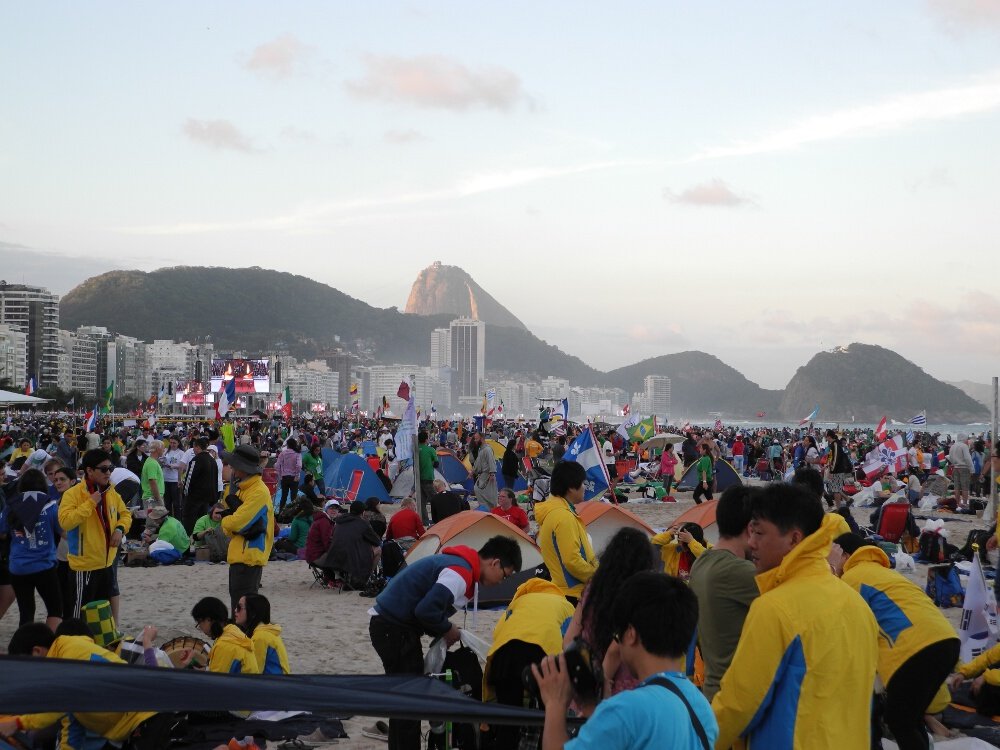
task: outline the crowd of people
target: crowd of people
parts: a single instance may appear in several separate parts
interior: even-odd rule
[[[117,567],[129,538],[147,549],[168,549],[167,561],[225,554],[229,601],[205,596],[190,610],[196,629],[213,643],[207,659],[198,648],[177,654],[177,664],[228,673],[288,674],[288,658],[267,599],[259,593],[265,566],[278,557],[305,559],[326,586],[360,590],[371,598],[369,638],[387,674],[422,674],[424,667],[422,636],[442,639],[449,646],[463,638],[451,615],[474,600],[477,587],[501,585],[522,569],[522,550],[513,536],[497,535],[477,549],[456,544],[406,566],[401,555],[435,523],[472,507],[497,515],[535,537],[549,578],[528,578],[513,594],[495,629],[484,672],[485,695],[504,704],[544,708],[544,729],[492,726],[483,733],[484,746],[597,748],[690,747],[857,748],[877,746],[884,725],[901,748],[928,748],[927,727],[952,688],[968,678],[983,711],[1000,704],[1000,682],[992,672],[1000,652],[960,665],[956,632],[922,591],[890,568],[888,557],[847,522],[845,486],[877,442],[869,432],[777,429],[689,431],[679,446],[647,453],[611,428],[598,431],[609,470],[627,455],[656,464],[663,477],[674,477],[679,467],[696,467],[695,502],[713,499],[717,462],[725,458],[741,475],[791,479],[727,488],[715,506],[719,540],[711,545],[698,523],[676,525],[650,538],[636,529],[622,528],[597,555],[576,508],[585,497],[586,469],[563,456],[579,427],[556,436],[515,423],[494,425],[491,434],[450,422],[421,424],[413,465],[426,510],[410,496],[386,519],[376,498],[347,502],[324,484],[322,449],[351,451],[377,444],[378,470],[390,484],[401,471],[390,424],[241,421],[228,438],[207,423],[85,432],[54,419],[27,418],[0,439],[2,485],[0,618],[16,600],[20,618],[8,654],[121,662],[125,643],[114,627],[121,606]],[[1000,446],[987,456],[985,440],[917,434],[907,448],[907,491],[948,462],[959,510],[970,503],[973,479],[988,480]],[[134,747],[173,717],[139,714],[23,716],[0,721],[0,735],[59,724],[65,740],[77,729]],[[468,460],[473,488],[461,492],[436,478],[439,445]],[[391,719],[385,736],[390,748],[419,748],[420,722]],[[534,501],[513,491],[526,467],[543,466],[548,492]],[[155,628],[146,628],[139,662],[156,665]],[[45,622],[36,622],[35,592],[46,609]],[[262,480],[265,467],[278,475],[273,490]],[[498,462],[490,443],[495,439],[507,448]]]

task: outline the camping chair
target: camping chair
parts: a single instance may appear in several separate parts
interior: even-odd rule
[[[310,588],[318,587],[325,588],[327,587],[328,580],[324,570],[310,563],[309,568],[313,576],[314,580],[310,586]]]
[[[344,495],[344,499],[349,503],[357,499],[363,479],[363,470],[358,469],[353,471],[347,488]]]
[[[874,528],[875,534],[887,542],[894,543],[899,543],[904,533],[915,523],[911,516],[911,507],[909,503],[905,502],[886,502],[880,507]]]

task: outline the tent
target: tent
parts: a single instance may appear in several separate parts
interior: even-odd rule
[[[458,459],[454,453],[446,449],[438,449],[438,458],[439,464],[437,469],[449,484],[463,484],[472,478],[470,473],[464,463]]]
[[[705,540],[714,545],[718,540],[718,529],[716,523],[716,509],[718,500],[711,500],[691,507],[674,520],[674,524],[679,524],[691,522],[696,523],[705,531]]]
[[[354,453],[336,454],[335,460],[328,465],[326,461],[326,451],[323,450],[324,472],[327,494],[335,494],[339,497],[344,496],[351,500],[366,500],[372,497],[378,498],[380,503],[389,503],[393,502],[382,481],[365,459]]]
[[[406,467],[400,471],[392,485],[389,495],[391,499],[389,502],[395,502],[395,500],[409,496],[414,490],[413,467]],[[437,468],[435,471],[435,480],[440,480],[448,484],[447,480]]]
[[[425,534],[412,545],[405,557],[409,563],[437,553],[446,546],[464,545],[478,550],[490,538],[499,534],[516,539],[521,549],[522,557],[522,570],[531,569],[542,563],[542,558],[538,547],[530,536],[506,520],[494,514],[477,511],[464,511],[446,518],[427,529]]]
[[[48,403],[51,399],[45,399],[14,392],[4,390],[0,390],[0,405],[5,405],[28,406]]]
[[[610,540],[621,527],[631,527],[642,531],[651,537],[655,534],[654,530],[640,518],[633,513],[620,506],[598,500],[592,500],[576,505],[577,514],[583,522],[590,537],[595,554],[600,555]]]
[[[494,457],[496,461],[496,476],[498,489],[502,489],[507,486],[502,475],[502,459],[507,449],[499,442],[491,439],[487,439],[483,442],[491,447],[494,453]],[[523,476],[519,476],[515,481],[513,489],[517,492],[522,492],[526,490],[528,485],[526,480]],[[470,473],[471,471],[471,454],[467,454],[462,463]],[[446,454],[456,455],[451,451],[443,448],[438,450],[439,456]],[[471,492],[471,483],[468,488]]]
[[[716,486],[719,493],[734,485],[739,486],[743,484],[741,477],[731,464],[723,459],[718,459],[715,464],[715,472]],[[696,464],[692,464],[685,472],[683,476],[676,486],[676,491],[692,491],[697,487],[699,482],[696,468]]]

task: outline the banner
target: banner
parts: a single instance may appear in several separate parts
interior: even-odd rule
[[[997,606],[994,594],[985,579],[978,554],[975,553],[966,590],[961,621],[959,627],[959,634],[961,642],[960,662],[967,663],[986,651],[998,642]]]
[[[586,478],[584,482],[585,501],[600,496],[610,488],[610,478],[600,448],[600,444],[594,434],[592,426],[588,426],[567,449],[564,460],[577,462],[583,466],[586,472]]]

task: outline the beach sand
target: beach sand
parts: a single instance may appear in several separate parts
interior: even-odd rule
[[[268,563],[264,573],[262,593],[270,599],[274,621],[281,625],[292,671],[298,673],[353,674],[383,674],[382,666],[368,638],[368,611],[374,601],[353,592],[344,593],[312,586],[313,578],[304,561]],[[158,643],[180,635],[199,635],[189,614],[199,597],[213,595],[228,603],[228,567],[223,564],[198,563],[194,565],[145,568],[120,568],[119,577],[122,594],[120,628],[128,635],[138,635],[146,624],[155,624],[159,630]],[[667,527],[683,512],[693,506],[690,493],[678,493],[678,503],[630,504],[625,506],[655,529]],[[343,722],[349,737],[336,743],[337,748],[384,748],[386,743],[362,737],[361,729],[374,723],[375,718],[358,716]],[[489,641],[500,611],[480,611],[473,625],[473,614],[459,613],[452,620]],[[961,546],[970,530],[987,526],[979,519],[962,515],[948,522],[951,543]],[[18,622],[15,604],[0,622],[0,644],[4,649]],[[928,566],[917,565],[915,572],[906,575],[923,589]],[[962,612],[960,607],[942,611],[956,627]],[[871,509],[856,509],[853,514],[860,524],[866,526]],[[395,507],[385,505],[382,510],[389,516]],[[39,618],[44,611],[40,601],[37,605]],[[425,651],[430,639],[424,638]]]

